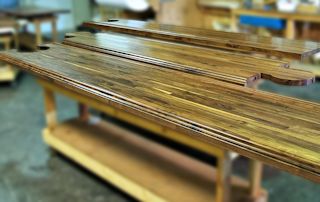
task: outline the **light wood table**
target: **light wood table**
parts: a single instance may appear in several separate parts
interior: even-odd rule
[[[304,30],[308,30],[308,23],[320,23],[320,13],[318,14],[312,14],[293,12],[295,13],[287,13],[273,10],[269,11],[264,10],[252,9],[235,9],[233,10],[232,11],[232,29],[235,31],[239,30],[238,29],[238,16],[242,15],[257,16],[262,17],[277,18],[285,20],[286,22],[285,37],[288,39],[294,39],[296,35],[296,22],[302,22],[307,23],[304,25],[306,25]]]
[[[202,141],[198,141],[187,135],[163,126],[148,120],[114,107],[106,105],[102,102],[77,93],[58,84],[44,80],[39,80],[44,92],[47,126],[43,131],[43,137],[46,143],[55,149],[132,196],[141,201],[168,201],[177,202],[181,201],[191,202],[195,200],[205,202],[209,201],[226,202],[231,201],[265,202],[269,199],[267,191],[261,187],[262,164],[257,161],[249,161],[248,179],[240,178],[232,174],[233,162],[237,156],[226,150],[223,150]],[[217,158],[217,167],[206,165],[195,159],[141,137],[136,134],[105,121],[90,121],[89,107],[100,111],[110,116],[151,132],[161,137],[183,145]],[[79,117],[67,122],[58,123],[56,116],[58,111],[56,107],[55,98],[57,94],[65,95],[79,103]],[[113,138],[118,138],[120,142],[114,142]],[[95,153],[97,148],[100,153]],[[186,178],[178,177],[182,175]]]
[[[55,9],[36,7],[16,7],[18,8],[6,9],[0,9],[0,13],[2,13],[6,15],[14,18],[18,20],[19,19],[23,19],[34,24],[35,28],[35,41],[30,44],[29,40],[21,40],[22,42],[26,42],[26,44],[22,44],[27,46],[32,49],[36,49],[37,46],[42,44],[43,42],[43,37],[41,29],[41,24],[46,22],[50,22],[51,23],[52,33],[52,41],[57,41],[58,37],[57,28],[57,14],[67,13],[70,11],[63,9]]]

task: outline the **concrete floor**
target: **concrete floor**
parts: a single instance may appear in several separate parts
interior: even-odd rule
[[[43,106],[42,93],[41,89],[36,83],[34,78],[28,75],[23,75],[15,88],[5,85],[0,85],[0,198],[0,202],[58,202],[70,201],[85,202],[89,201],[94,202],[125,202],[134,200],[119,191],[110,185],[97,178],[63,157],[59,155],[54,156],[50,156],[48,148],[43,142],[40,136],[42,129],[45,125]],[[293,202],[320,202],[320,185],[308,181],[277,170],[265,165],[263,186],[268,189],[270,196],[270,202],[277,202],[288,201]],[[261,86],[262,89],[290,95],[294,95],[306,99],[320,102],[320,94],[316,93],[320,88],[319,84],[313,85],[306,88],[300,88],[280,87],[268,82]],[[59,119],[63,120],[77,115],[76,104],[65,97],[58,97]],[[236,173],[242,174],[246,172],[247,168],[245,159],[240,159],[235,170]]]

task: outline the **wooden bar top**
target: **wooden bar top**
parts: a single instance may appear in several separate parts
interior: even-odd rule
[[[62,44],[51,44],[41,47],[39,51],[31,53],[23,53],[14,51],[0,52],[0,59],[16,65],[40,77],[84,96],[90,96],[116,108],[184,133],[222,148],[231,150],[306,178],[320,183],[320,105],[313,103],[260,91],[206,77],[142,62],[114,56],[94,51]]]
[[[286,68],[290,64],[278,60],[264,59],[260,57],[255,57],[247,55],[200,47],[177,43],[139,37],[129,35],[110,33],[91,34],[89,33],[80,32],[68,34],[62,43],[90,50],[97,51],[143,62],[149,63],[183,71],[195,74],[203,75],[220,80],[245,86],[252,86],[253,82],[261,78],[270,80],[281,84],[290,85],[306,85],[314,82],[315,75],[305,71]]]
[[[157,23],[131,20],[110,20],[106,22],[92,22],[84,23],[85,26],[102,30],[109,30],[129,34],[154,38],[179,42],[208,47],[211,47],[244,52],[249,53],[257,53],[293,59],[302,60],[320,51],[320,44],[315,42],[292,40],[276,37],[264,37],[241,33],[235,33],[193,28],[178,26],[158,24]]]

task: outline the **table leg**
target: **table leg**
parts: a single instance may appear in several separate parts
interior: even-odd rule
[[[20,27],[18,23],[16,23],[15,28],[14,39],[15,47],[18,51],[19,47],[19,42],[20,44],[19,39],[19,33]]]
[[[285,34],[287,39],[294,39],[296,34],[295,31],[296,33],[295,25],[295,21],[291,19],[288,19],[287,22],[286,28],[286,32]]]
[[[231,30],[234,32],[238,32],[239,31],[238,28],[238,19],[236,14],[232,13],[231,16]]]
[[[53,91],[50,90],[45,88],[44,91],[44,95],[45,113],[46,119],[49,130],[52,130],[57,124],[56,105],[55,99]]]
[[[251,197],[255,197],[259,195],[260,195],[261,189],[261,185],[262,173],[263,165],[261,162],[254,160],[250,159],[250,171],[249,175],[250,189],[250,195]]]
[[[36,39],[36,45],[38,46],[42,44],[43,42],[41,30],[41,21],[37,20],[34,20],[35,29]]]
[[[218,157],[217,174],[216,200],[214,201],[219,202],[229,202],[230,200],[230,193],[231,173],[231,157],[229,152],[225,151],[223,155],[224,156]]]
[[[51,21],[52,31],[52,40],[53,42],[57,42],[58,40],[57,25],[57,19],[54,15],[54,18],[53,16]]]
[[[310,23],[308,22],[304,22],[303,27],[303,34],[302,35],[303,39],[308,39],[310,36]]]
[[[11,41],[9,37],[8,40],[7,39],[4,43],[4,50],[10,50],[10,45]]]
[[[81,103],[78,104],[79,115],[79,119],[82,121],[88,121],[90,117],[89,108],[88,106]]]

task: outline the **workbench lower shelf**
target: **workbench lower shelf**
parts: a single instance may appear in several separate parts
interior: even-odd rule
[[[161,201],[192,202],[205,202],[214,201],[214,196],[216,176],[216,172],[215,168],[183,154],[141,137],[127,130],[108,122],[100,121],[94,124],[89,123],[75,119],[58,125],[51,130],[44,129],[43,134],[45,142],[53,148],[125,192],[137,199],[142,201],[153,202]],[[233,176],[232,179],[232,201],[259,201],[256,199],[249,200],[247,192],[249,183],[241,178]],[[260,200],[266,198],[266,192],[262,190]]]
[[[0,82],[14,82],[17,77],[18,73],[19,73],[18,69],[15,68],[8,64],[3,64],[5,65],[0,65]]]

